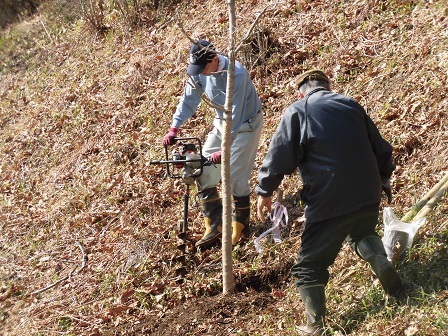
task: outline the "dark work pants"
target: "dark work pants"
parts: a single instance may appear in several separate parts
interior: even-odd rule
[[[317,222],[306,224],[301,237],[301,246],[298,252],[298,261],[291,269],[291,274],[296,278],[295,283],[297,287],[305,287],[315,285],[327,285],[329,278],[328,267],[333,264],[345,240],[349,242],[354,250],[357,242],[367,236],[377,235],[375,229],[378,220],[379,204],[375,204],[361,209],[346,215]]]

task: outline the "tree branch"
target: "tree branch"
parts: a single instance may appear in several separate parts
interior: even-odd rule
[[[181,31],[193,44],[197,44],[195,40],[187,33],[181,21],[181,17],[179,13],[177,13],[177,24]]]
[[[196,85],[194,81],[193,77],[188,74],[187,75],[190,79],[190,81],[187,81],[187,85],[188,85],[192,86],[205,103],[209,106],[216,109],[224,109],[224,106],[219,104],[214,103],[206,94],[201,92]]]
[[[41,293],[56,286],[62,282],[66,280],[71,278],[76,269],[76,266],[68,275],[51,284],[48,286],[33,292],[30,294],[33,295],[39,294]],[[76,272],[77,273],[81,272],[84,268],[86,264],[87,260],[87,258],[84,252],[82,245],[78,242],[77,245],[81,251],[82,255],[82,263],[80,267]]]
[[[259,15],[257,15],[254,21],[244,37],[243,38],[238,44],[235,49],[235,54],[239,53],[238,52],[246,41],[248,40],[254,29],[261,17],[263,15],[267,12],[269,7],[279,4],[279,2],[276,3],[267,5],[262,11]]]

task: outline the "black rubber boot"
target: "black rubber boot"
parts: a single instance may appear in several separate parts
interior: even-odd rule
[[[404,287],[400,278],[392,263],[388,259],[381,238],[378,236],[368,236],[360,240],[356,245],[356,251],[360,257],[367,261],[371,266],[373,271],[379,280],[386,293],[400,299],[404,292]]]
[[[210,247],[216,243],[221,237],[222,229],[222,205],[221,200],[216,187],[211,188],[207,189],[198,192],[198,195],[203,207],[203,211],[205,226],[206,230],[202,238],[196,243],[196,247],[201,248],[205,248]]]
[[[250,195],[246,196],[239,197],[235,196],[233,197],[234,201],[234,207],[232,217],[232,245],[236,245],[242,237],[248,238],[250,233],[249,223],[250,211]]]
[[[303,302],[305,306],[305,312],[307,320],[307,324],[302,326],[298,326],[297,329],[300,335],[324,335],[324,322],[326,309],[325,288],[324,284],[314,285],[315,286],[303,287],[299,288],[299,292],[301,296]]]

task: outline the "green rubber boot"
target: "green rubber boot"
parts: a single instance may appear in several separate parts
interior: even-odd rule
[[[381,238],[378,236],[368,236],[360,240],[356,245],[356,251],[360,257],[367,261],[371,266],[373,271],[379,280],[386,293],[399,299],[404,294],[404,287],[400,278],[392,263],[388,259]]]
[[[303,287],[299,288],[299,292],[301,296],[303,302],[305,306],[305,312],[307,320],[307,325],[298,326],[297,329],[299,335],[324,335],[324,322],[326,309],[325,288],[324,284],[314,285],[315,286]]]

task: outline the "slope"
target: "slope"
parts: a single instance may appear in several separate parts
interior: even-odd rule
[[[180,285],[176,274],[177,258],[176,222],[182,217],[183,182],[168,178],[163,166],[150,165],[148,161],[164,157],[162,141],[183,88],[189,42],[176,25],[178,13],[186,30],[193,36],[208,38],[225,53],[227,38],[227,3],[216,1],[148,1],[141,5],[138,24],[134,26],[119,10],[106,7],[96,13],[102,17],[100,30],[95,30],[77,1],[43,1],[35,15],[2,29],[0,44],[0,154],[1,158],[0,330],[3,335],[48,335],[56,333],[79,335],[275,335],[294,335],[294,326],[302,321],[303,309],[288,272],[299,246],[303,212],[297,196],[301,186],[299,175],[288,177],[282,185],[290,217],[290,228],[281,244],[265,243],[265,252],[258,255],[250,243],[233,250],[238,293],[229,298],[221,297],[220,250],[216,248],[197,254],[190,245],[187,276]],[[298,98],[294,76],[314,66],[330,74],[334,90],[355,97],[362,103],[383,134],[393,145],[397,169],[393,176],[394,212],[403,216],[448,170],[448,94],[448,26],[446,1],[344,1],[334,2],[297,0],[274,4],[261,20],[250,41],[238,57],[249,68],[264,105],[266,123],[251,183],[255,185],[256,173],[284,108]],[[328,291],[328,318],[334,335],[443,335],[448,326],[448,284],[445,270],[448,265],[447,237],[448,209],[445,196],[420,231],[408,258],[396,266],[409,286],[410,297],[406,304],[387,299],[367,266],[345,246],[332,269]],[[243,36],[257,14],[269,4],[264,1],[238,1],[238,36]],[[197,114],[182,130],[181,135],[205,138],[213,112],[202,105]],[[194,189],[189,220],[189,239],[197,241],[203,228]],[[252,216],[254,238],[266,228]]]

